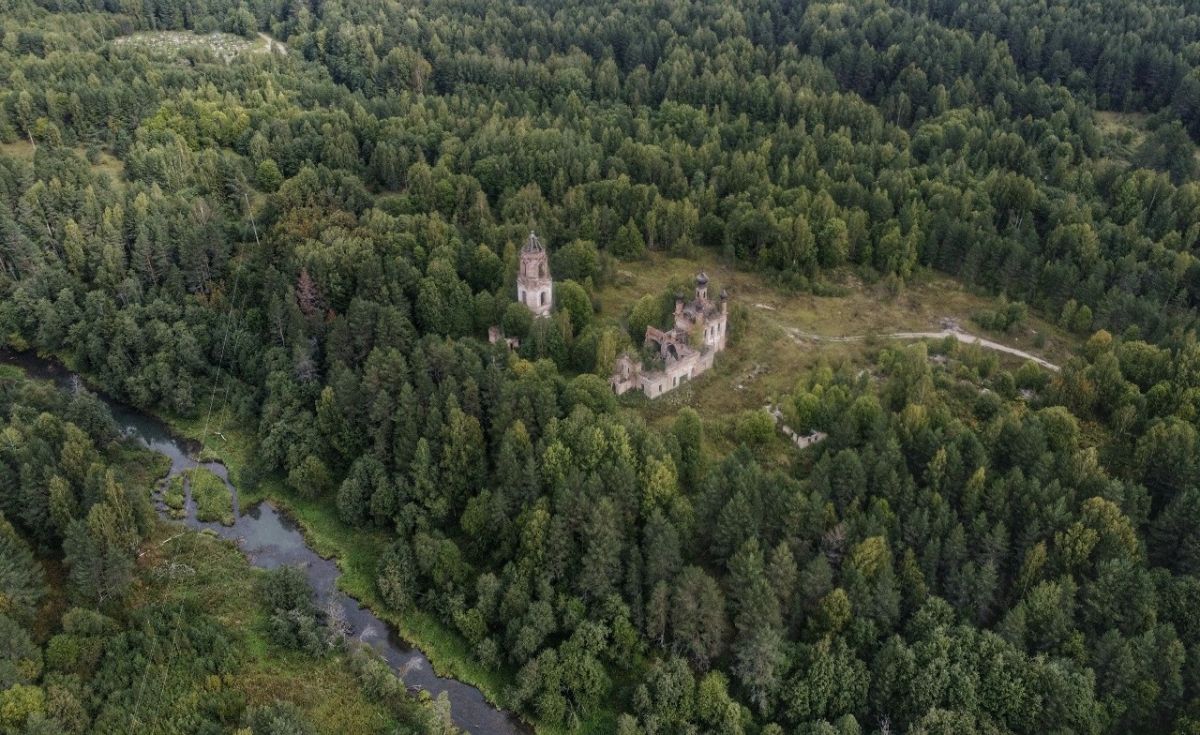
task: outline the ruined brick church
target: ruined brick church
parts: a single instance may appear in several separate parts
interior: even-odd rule
[[[716,353],[725,349],[727,340],[728,293],[722,290],[717,304],[708,297],[708,276],[702,271],[695,279],[695,297],[687,302],[681,294],[675,297],[674,328],[664,331],[651,326],[646,329],[644,347],[651,352],[656,369],[645,369],[639,356],[626,352],[619,357],[610,380],[611,387],[619,395],[632,389],[641,390],[650,398],[655,398],[675,388],[712,367]]]
[[[665,331],[651,326],[645,332],[644,347],[650,354],[648,367],[644,367],[642,356],[626,351],[618,359],[609,383],[618,396],[632,389],[641,390],[650,398],[656,398],[711,368],[717,353],[725,349],[727,340],[728,293],[722,289],[717,302],[710,300],[708,293],[708,277],[703,271],[696,276],[694,298],[689,301],[681,294],[676,296],[673,328]],[[531,232],[520,251],[517,281],[517,300],[537,318],[549,317],[553,307],[553,284],[547,251],[536,234]],[[519,340],[504,335],[496,324],[489,329],[489,340],[493,343],[504,340],[512,350],[519,346]]]

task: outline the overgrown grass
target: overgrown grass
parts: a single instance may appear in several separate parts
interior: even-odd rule
[[[627,309],[645,294],[660,294],[672,283],[689,282],[703,268],[710,278],[709,294],[728,288],[731,298],[731,331],[735,339],[717,359],[713,369],[660,398],[629,397],[622,404],[638,411],[653,425],[664,429],[683,406],[691,406],[704,418],[711,451],[720,454],[732,448],[732,419],[743,410],[759,408],[792,391],[817,364],[866,363],[882,341],[835,342],[806,339],[805,334],[830,337],[883,335],[894,332],[941,330],[943,319],[954,319],[967,330],[981,331],[969,324],[970,315],[981,308],[997,308],[1000,299],[973,293],[954,280],[923,270],[894,294],[881,284],[867,285],[848,273],[835,274],[836,283],[821,290],[835,295],[789,292],[757,273],[735,269],[712,251],[699,250],[693,258],[674,258],[656,252],[635,263],[622,263],[612,283],[598,290],[602,319],[623,320]],[[1078,340],[1034,314],[1012,335],[993,336],[994,340],[1061,362],[1070,354]],[[1019,358],[1000,356],[1005,363],[1020,364]],[[775,450],[786,454],[787,444],[781,440],[780,447]]]
[[[197,519],[204,522],[218,521],[226,525],[232,525],[234,521],[232,494],[221,478],[204,468],[194,468],[184,472],[197,510]]]
[[[165,488],[163,498],[172,518],[179,519],[184,517],[186,513],[185,507],[186,501],[183,475],[176,475],[170,479]]]
[[[93,172],[106,174],[109,180],[109,184],[115,188],[120,189],[125,185],[124,170],[124,164],[119,158],[101,150],[98,155],[90,165]],[[0,143],[0,156],[6,156],[27,162],[32,161],[37,147],[26,138],[8,143]],[[75,152],[83,158],[87,158],[87,150],[82,147],[75,147]]]
[[[1126,162],[1132,161],[1134,155],[1146,136],[1145,125],[1150,116],[1145,113],[1109,111],[1096,111],[1095,116],[1097,128],[1103,136],[1104,152],[1110,157]]]
[[[167,475],[170,469],[170,460],[166,456],[125,441],[114,442],[108,450],[108,459],[117,471],[121,482],[127,487],[143,488],[148,493],[153,490],[158,481]]]
[[[32,161],[36,148],[29,140],[22,139],[7,143],[0,143],[0,155],[6,156],[26,161]]]
[[[371,735],[393,732],[397,724],[383,706],[367,699],[340,654],[318,659],[272,646],[264,636],[266,612],[259,601],[258,584],[263,572],[252,567],[234,545],[204,533],[180,532],[177,526],[160,523],[139,562],[134,605],[162,602],[189,602],[220,621],[235,638],[241,657],[241,669],[223,685],[241,690],[248,706],[263,705],[287,698],[305,711],[321,733]]]
[[[151,54],[172,59],[189,50],[206,50],[228,62],[237,57],[245,54],[266,53],[271,50],[269,42],[263,37],[248,38],[224,32],[215,32],[204,34],[179,31],[143,31],[119,37],[112,41],[113,45],[139,48]]]

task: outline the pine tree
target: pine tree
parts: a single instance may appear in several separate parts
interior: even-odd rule
[[[702,450],[703,434],[703,425],[698,414],[691,407],[685,407],[678,413],[673,426],[673,433],[680,449],[676,464],[678,468],[680,485],[686,493],[698,489],[703,458]]]
[[[622,576],[621,559],[623,548],[623,536],[620,525],[620,517],[610,498],[602,498],[592,509],[585,531],[586,546],[577,580],[577,588],[585,600],[599,600],[614,592]]]
[[[680,654],[689,658],[695,666],[705,669],[710,661],[722,654],[727,626],[725,611],[725,600],[716,582],[698,567],[690,566],[684,569],[677,579],[671,599],[670,614],[670,628],[674,647]]]
[[[478,420],[473,416],[466,414],[459,407],[452,395],[447,402],[447,414],[439,473],[440,481],[439,491],[445,496],[446,512],[456,515],[460,512],[470,492],[482,486],[487,475],[487,464],[486,447]]]
[[[409,492],[413,501],[423,507],[432,521],[444,520],[449,514],[448,498],[439,489],[437,468],[433,460],[429,442],[423,437],[418,440],[410,468]]]

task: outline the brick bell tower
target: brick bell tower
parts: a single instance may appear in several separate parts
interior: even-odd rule
[[[518,293],[518,301],[524,305],[537,317],[549,316],[553,301],[553,284],[548,262],[548,254],[536,234],[531,232],[520,252],[520,263],[517,281]]]

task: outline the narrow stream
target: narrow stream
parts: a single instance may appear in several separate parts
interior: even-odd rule
[[[476,735],[513,735],[530,733],[529,728],[509,714],[490,705],[478,689],[454,679],[437,677],[424,653],[405,642],[369,610],[337,588],[338,568],[335,561],[324,559],[309,548],[299,527],[266,500],[239,514],[236,488],[229,482],[227,468],[219,462],[198,462],[199,443],[175,436],[164,422],[98,392],[126,437],[170,459],[169,479],[190,468],[202,467],[220,476],[232,492],[235,523],[231,526],[196,520],[195,505],[188,490],[185,519],[176,520],[195,530],[208,529],[223,538],[234,541],[253,565],[269,569],[288,564],[302,568],[313,588],[319,609],[339,612],[352,637],[368,644],[380,653],[410,689],[420,688],[435,696],[445,691],[450,699],[452,720],[458,728]],[[79,378],[59,364],[27,353],[15,353],[0,348],[0,363],[21,367],[30,377],[49,380],[69,390]],[[166,508],[156,494],[156,505],[162,517],[170,519]]]

